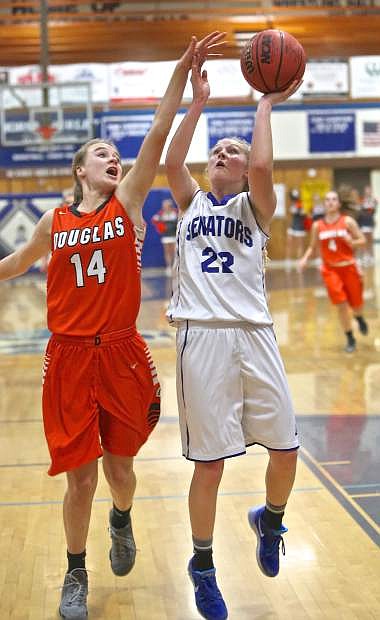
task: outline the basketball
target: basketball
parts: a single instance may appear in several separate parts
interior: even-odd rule
[[[296,38],[284,31],[272,29],[268,29],[257,34],[246,43],[241,53],[241,70],[246,81],[255,89],[264,94],[272,92],[283,91],[295,80],[301,79],[305,71],[306,57],[303,47]]]

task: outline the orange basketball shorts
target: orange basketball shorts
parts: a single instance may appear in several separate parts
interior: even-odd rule
[[[358,269],[356,264],[339,267],[328,266],[324,264],[321,269],[321,273],[331,302],[336,305],[347,301],[351,308],[358,308],[362,306],[363,302],[363,284],[362,277]]]
[[[158,421],[160,413],[160,388],[155,368],[148,347],[136,328],[131,328],[94,337],[69,337],[53,334],[47,346],[44,363],[43,400],[43,414],[44,428],[52,463],[47,473],[52,475],[71,470],[102,456],[104,449],[115,455],[134,457],[145,442]]]

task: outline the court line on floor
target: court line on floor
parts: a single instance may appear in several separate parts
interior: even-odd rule
[[[301,458],[310,469],[332,494],[369,536],[375,544],[380,545],[380,528],[376,523],[361,507],[358,503],[354,501],[352,497],[318,461],[302,446],[300,452]]]
[[[342,486],[346,489],[351,489],[355,490],[356,489],[371,488],[375,488],[380,486],[380,482],[375,482],[377,483],[368,483],[352,484],[344,485]]]
[[[172,456],[146,457],[135,457],[133,461],[136,463],[179,460],[185,463],[190,463],[187,459],[180,454]],[[12,468],[33,467],[40,467],[47,468],[50,466],[50,462],[32,462],[30,463],[0,463],[0,469]],[[254,451],[241,455],[249,458],[258,457],[267,457],[267,452],[256,452]],[[101,460],[101,457],[98,459]]]
[[[0,507],[27,506],[41,506],[58,505],[63,504],[63,500],[46,500],[42,501],[35,501],[25,502],[21,501],[9,502],[0,502]],[[188,493],[183,494],[165,495],[139,496],[135,496],[133,501],[146,501],[169,500],[188,500]],[[249,491],[219,492],[218,497],[236,497],[265,495],[265,489],[257,491]],[[301,487],[293,489],[291,493],[302,493],[319,492],[324,490],[324,486],[318,486],[314,487]],[[106,502],[111,503],[111,497],[106,498],[95,498],[93,503],[102,503]]]
[[[351,460],[347,460],[343,461],[320,461],[320,465],[325,466],[330,465],[328,466],[335,465],[346,465],[351,464]]]

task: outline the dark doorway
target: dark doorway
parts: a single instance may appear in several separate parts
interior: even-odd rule
[[[354,189],[358,190],[359,194],[362,195],[365,186],[370,184],[370,168],[363,168],[347,169],[341,168],[343,169],[334,169],[334,188],[338,189],[342,186],[349,186]]]

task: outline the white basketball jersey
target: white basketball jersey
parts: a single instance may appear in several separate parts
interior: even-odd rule
[[[187,210],[179,221],[177,229],[177,248],[173,271],[173,293],[167,313],[168,318],[175,321],[189,320],[208,321],[245,321],[262,325],[272,325],[272,319],[268,309],[265,291],[263,252],[268,237],[257,225],[247,193],[241,193],[235,196],[225,197],[224,204],[215,204],[215,197],[200,190],[195,195]]]

